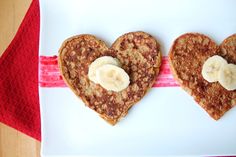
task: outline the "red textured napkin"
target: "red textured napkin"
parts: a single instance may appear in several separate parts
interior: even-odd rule
[[[31,5],[22,23],[19,28],[17,33],[13,40],[9,46],[3,54],[0,59],[0,122],[4,123],[38,140],[41,140],[39,100],[38,91],[38,56],[39,34],[39,25],[40,27],[39,18],[40,20],[39,11],[39,4],[38,0],[34,0]]]

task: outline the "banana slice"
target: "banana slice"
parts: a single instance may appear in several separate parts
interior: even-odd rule
[[[96,72],[97,80],[100,85],[104,88],[108,90],[109,90],[113,91],[118,92],[124,89],[128,86],[130,82],[129,79],[129,75],[121,68],[117,66],[111,64],[107,64],[98,68]]]
[[[230,90],[235,90],[236,88],[236,65],[234,64],[226,64],[228,65],[223,65],[220,70],[219,73],[219,82],[225,89]]]
[[[88,74],[89,79],[95,83],[98,83],[96,76],[96,70],[100,67],[106,64],[110,64],[118,66],[120,66],[120,64],[118,60],[110,56],[105,56],[98,58],[93,62],[90,64]]]
[[[215,55],[207,59],[203,65],[202,72],[202,74],[203,78],[209,82],[214,82],[218,81],[218,74],[221,67],[227,64],[227,61],[223,58],[221,56]]]

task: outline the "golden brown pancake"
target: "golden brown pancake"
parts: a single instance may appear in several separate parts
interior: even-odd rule
[[[75,36],[68,39],[63,43],[59,51],[59,67],[64,80],[77,96],[79,96],[87,106],[95,111],[110,124],[114,125],[123,117],[127,114],[129,109],[144,96],[148,89],[152,87],[159,72],[159,68],[161,63],[161,57],[160,46],[156,40],[150,35],[144,32],[132,32],[123,35],[116,40],[109,49],[104,42],[96,38],[95,36],[87,34]],[[101,86],[89,80],[88,73],[89,66],[93,61],[102,56],[111,56],[117,58],[120,62],[122,66],[121,66],[128,74],[130,78],[130,83],[127,88],[119,92],[108,91]]]
[[[219,55],[226,59],[228,63],[236,64],[236,34],[233,35],[224,40],[220,46],[219,46],[212,40],[208,37],[202,34],[194,33],[189,33],[182,35],[175,40],[170,50],[169,55],[169,60],[172,73],[183,89],[185,89],[195,100],[210,116],[216,120],[220,119],[224,114],[227,111],[236,105],[236,90],[230,91],[227,90],[219,84],[219,82],[210,83],[204,79],[201,73],[204,62],[210,57],[214,55]]]

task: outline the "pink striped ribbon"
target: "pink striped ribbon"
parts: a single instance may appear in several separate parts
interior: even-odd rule
[[[42,87],[67,87],[67,86],[63,80],[61,75],[59,71],[58,65],[57,56],[40,56],[39,59],[39,86]],[[161,63],[160,73],[157,78],[156,82],[154,83],[153,87],[177,87],[179,86],[177,82],[174,79],[170,71],[170,70],[167,57],[165,55],[162,59],[162,65]]]

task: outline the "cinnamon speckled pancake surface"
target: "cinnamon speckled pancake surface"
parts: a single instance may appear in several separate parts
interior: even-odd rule
[[[133,32],[125,34],[118,38],[109,49],[103,41],[102,41],[92,35],[87,34],[75,36],[68,39],[63,43],[59,51],[59,67],[64,80],[76,95],[82,99],[86,106],[97,112],[104,119],[111,124],[115,124],[123,117],[127,114],[129,109],[144,96],[149,88],[151,88],[159,72],[161,61],[160,45],[152,36],[144,32],[138,31],[140,32]],[[130,83],[127,88],[119,92],[109,91],[89,80],[88,73],[89,65],[95,60],[102,56],[111,56],[117,58],[120,62],[122,66],[121,66],[128,74],[130,78]]]
[[[187,91],[195,100],[213,119],[217,120],[221,118],[226,112],[236,105],[236,90],[228,91],[217,82],[211,83],[205,80],[201,74],[203,63],[210,57],[214,55],[219,55],[226,59],[228,63],[236,64],[236,34],[233,35],[227,38],[218,46],[213,40],[206,36],[202,34],[196,33],[188,33],[183,35],[182,35],[175,40],[169,53],[169,60],[172,72],[177,81],[180,83],[181,87]]]

